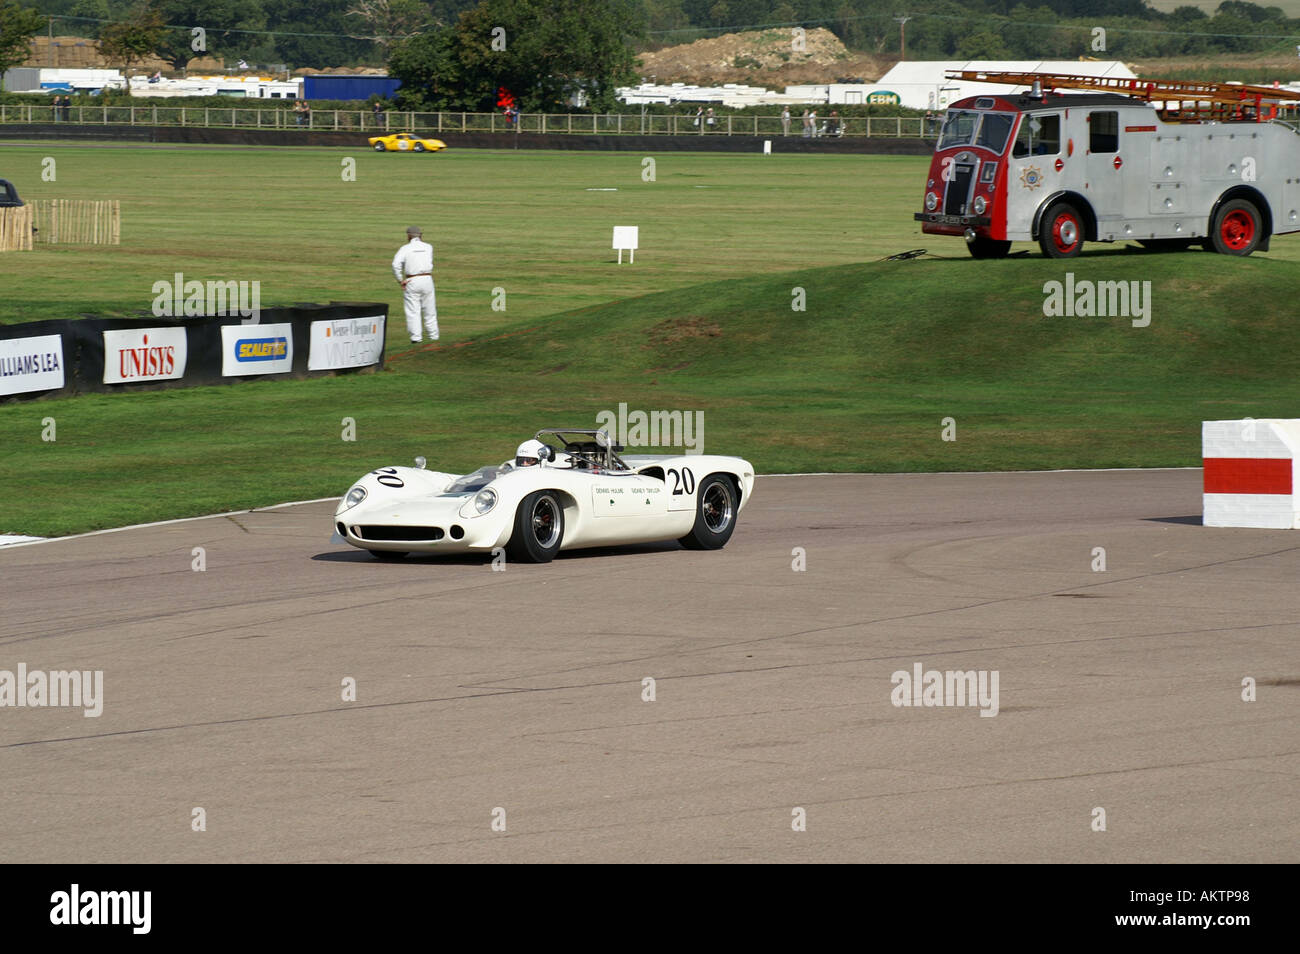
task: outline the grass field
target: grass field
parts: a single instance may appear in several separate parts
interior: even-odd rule
[[[439,312],[453,341],[503,323],[719,278],[871,259],[914,246],[919,232],[910,219],[927,166],[923,158],[656,155],[653,181],[643,181],[643,155],[452,150],[434,155],[376,154],[365,149],[157,148],[39,144],[0,147],[0,176],[15,182],[25,198],[121,198],[122,246],[117,248],[43,248],[14,260],[0,308],[0,322],[149,308],[152,283],[181,271],[186,278],[261,281],[262,305],[302,301],[371,300],[401,303],[388,266],[408,224],[420,224],[435,247]],[[635,266],[617,267],[610,246],[614,224],[639,225],[641,247]],[[507,289],[507,312],[492,312],[492,288]],[[40,180],[45,156],[55,158],[57,182]],[[342,179],[344,158],[356,159],[356,181]]]
[[[466,152],[427,156],[357,155],[357,182],[341,181],[339,150],[154,150],[45,146],[0,148],[0,171],[29,195],[123,198],[122,248],[44,250],[4,256],[3,321],[147,308],[153,281],[172,277],[261,280],[264,303],[370,299],[399,304],[387,265],[408,221],[424,224],[436,246],[442,347],[414,351],[391,321],[389,367],[378,374],[37,401],[0,406],[5,496],[0,506],[0,532],[55,534],[341,493],[363,471],[423,454],[436,467],[459,471],[510,456],[515,443],[543,425],[592,426],[601,409],[703,410],[707,451],[748,456],[762,472],[797,470],[955,470],[1197,464],[1201,419],[1300,415],[1291,361],[1300,343],[1292,305],[1300,237],[1280,237],[1269,254],[1238,260],[1196,252],[1159,256],[1099,245],[1067,268],[1079,279],[1152,282],[1151,326],[1135,329],[1126,318],[1044,318],[1043,282],[1063,279],[1067,267],[1033,256],[986,263],[968,259],[961,243],[922,239],[910,215],[925,172],[925,160],[867,157],[671,155],[657,158],[656,182],[641,181],[642,156]],[[608,244],[612,224],[640,224],[643,244],[635,265],[615,265]],[[944,257],[881,263],[889,252],[924,246]],[[59,182],[35,185],[45,155],[56,156]],[[496,284],[508,289],[506,312],[489,307]],[[44,417],[56,418],[57,442],[40,440]],[[356,419],[357,441],[341,441],[343,417]],[[944,417],[956,419],[957,441],[940,439]],[[806,311],[790,308],[795,287],[805,289]]]

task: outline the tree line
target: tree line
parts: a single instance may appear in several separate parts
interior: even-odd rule
[[[615,86],[637,82],[636,52],[741,28],[827,27],[851,49],[895,57],[906,43],[907,59],[1072,59],[1081,56],[1128,59],[1293,50],[1300,23],[1278,7],[1228,0],[1209,12],[1190,4],[1162,13],[1141,0],[739,0],[127,0],[0,0],[0,69],[24,60],[32,34],[79,35],[98,39],[103,50],[125,66],[154,54],[180,70],[195,56],[210,55],[263,67],[385,66],[404,81],[399,104],[410,109],[489,109],[508,101],[526,111],[563,108],[579,94],[594,108],[610,108]]]

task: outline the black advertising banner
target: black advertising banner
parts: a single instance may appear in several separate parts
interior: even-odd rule
[[[91,316],[78,320],[51,320],[0,326],[0,402],[55,395],[209,385],[268,378],[317,376],[383,367],[387,304],[335,302],[260,309],[246,318],[237,315],[177,317],[101,318]]]

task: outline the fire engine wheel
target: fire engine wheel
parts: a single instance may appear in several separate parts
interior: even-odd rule
[[[1213,250],[1221,254],[1244,256],[1251,254],[1258,246],[1262,230],[1261,214],[1251,202],[1243,200],[1232,200],[1221,205],[1215,216],[1210,232],[1210,239]]]
[[[1084,242],[1083,221],[1079,212],[1069,203],[1061,202],[1055,204],[1048,209],[1041,222],[1039,239],[1040,247],[1046,256],[1052,258],[1068,258],[1076,256],[1081,252]]]
[[[1010,252],[1011,241],[995,240],[982,236],[978,236],[967,243],[969,251],[973,258],[981,259],[1000,258],[1004,257]]]

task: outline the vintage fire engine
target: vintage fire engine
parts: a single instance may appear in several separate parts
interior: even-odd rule
[[[1184,249],[1196,242],[1222,254],[1245,255],[1268,248],[1271,235],[1300,231],[1300,132],[1278,117],[1279,109],[1300,99],[1300,94],[1276,88],[1048,74],[962,71],[948,77],[1030,87],[1024,94],[968,97],[948,108],[930,168],[922,212],[914,214],[926,234],[964,235],[971,255],[990,259],[1006,255],[1013,241],[1037,241],[1047,257],[1064,258],[1078,255],[1086,241],[1136,241],[1149,248]]]

